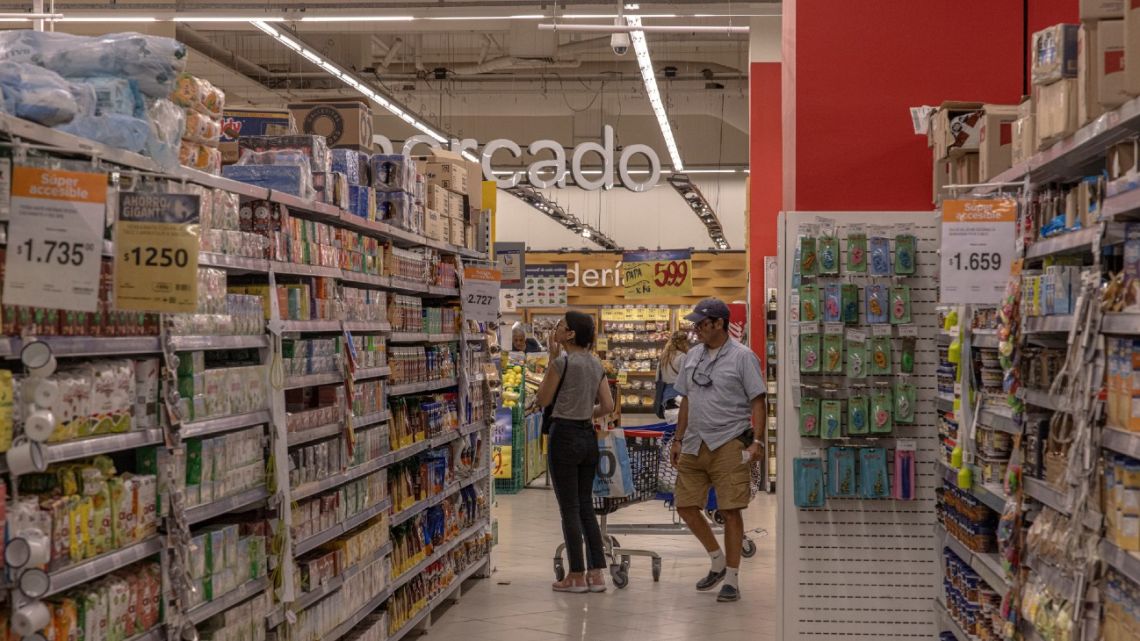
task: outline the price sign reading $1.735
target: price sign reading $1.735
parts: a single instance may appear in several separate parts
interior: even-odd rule
[[[943,201],[942,217],[940,287],[940,301],[944,303],[963,304],[999,304],[1003,298],[1015,250],[1015,233],[1017,206],[1012,198],[998,199],[952,200]]]
[[[107,174],[57,170],[27,166],[15,166],[12,172],[11,199],[8,246],[6,254],[3,304],[91,312],[98,309],[102,246],[107,194]]]
[[[199,241],[198,232],[200,197],[196,195],[125,192],[119,195],[119,209],[115,230],[115,305],[120,310],[167,312],[194,312],[197,308],[197,270]]]

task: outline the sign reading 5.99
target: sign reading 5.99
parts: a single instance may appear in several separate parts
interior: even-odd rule
[[[687,250],[626,252],[623,257],[622,272],[625,298],[652,298],[662,296],[684,296],[692,294],[692,269],[691,252]]]

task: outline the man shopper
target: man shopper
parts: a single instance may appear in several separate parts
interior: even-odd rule
[[[728,336],[729,309],[722,300],[707,298],[698,303],[686,319],[693,323],[700,343],[689,351],[675,385],[676,392],[683,397],[670,457],[678,473],[675,489],[676,510],[709,553],[711,561],[710,573],[696,584],[697,591],[709,591],[724,581],[717,598],[719,602],[737,601],[740,597],[738,577],[744,537],[743,511],[751,501],[751,463],[766,454],[764,396],[766,388],[759,359],[751,350]],[[717,508],[724,519],[725,549],[721,550],[703,511],[707,501],[710,486],[716,490]]]

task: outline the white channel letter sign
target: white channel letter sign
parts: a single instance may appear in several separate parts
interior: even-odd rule
[[[615,145],[613,128],[607,124],[603,128],[602,143],[584,142],[573,148],[567,164],[567,152],[561,144],[549,139],[535,140],[526,149],[526,153],[533,158],[527,168],[504,176],[496,175],[493,164],[496,153],[505,154],[517,159],[524,158],[524,150],[517,142],[507,139],[494,139],[485,144],[480,154],[477,140],[471,139],[451,139],[450,150],[459,153],[470,151],[480,157],[484,180],[496,182],[497,186],[504,189],[517,186],[524,177],[536,188],[567,187],[567,177],[572,176],[577,187],[587,190],[610,189],[615,186],[615,167],[623,187],[633,192],[645,192],[657,186],[661,173],[661,162],[655,151],[646,144],[634,144],[623,147],[615,159]],[[442,148],[441,144],[430,136],[421,134],[409,137],[404,142],[401,153],[410,156],[421,143],[435,149]],[[643,156],[649,163],[649,174],[643,181],[635,180],[630,172],[630,161],[638,155]],[[600,176],[583,172],[583,160],[595,155],[601,161],[602,169]],[[393,153],[395,148],[391,140],[381,135],[373,135],[374,144],[385,153]],[[553,157],[540,158],[548,153]]]

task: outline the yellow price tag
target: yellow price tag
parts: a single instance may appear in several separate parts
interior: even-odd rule
[[[120,193],[118,218],[115,224],[115,262],[114,266],[115,308],[120,310],[166,312],[193,312],[197,310],[198,256],[199,243],[198,232],[200,199],[198,195],[145,193]]]

